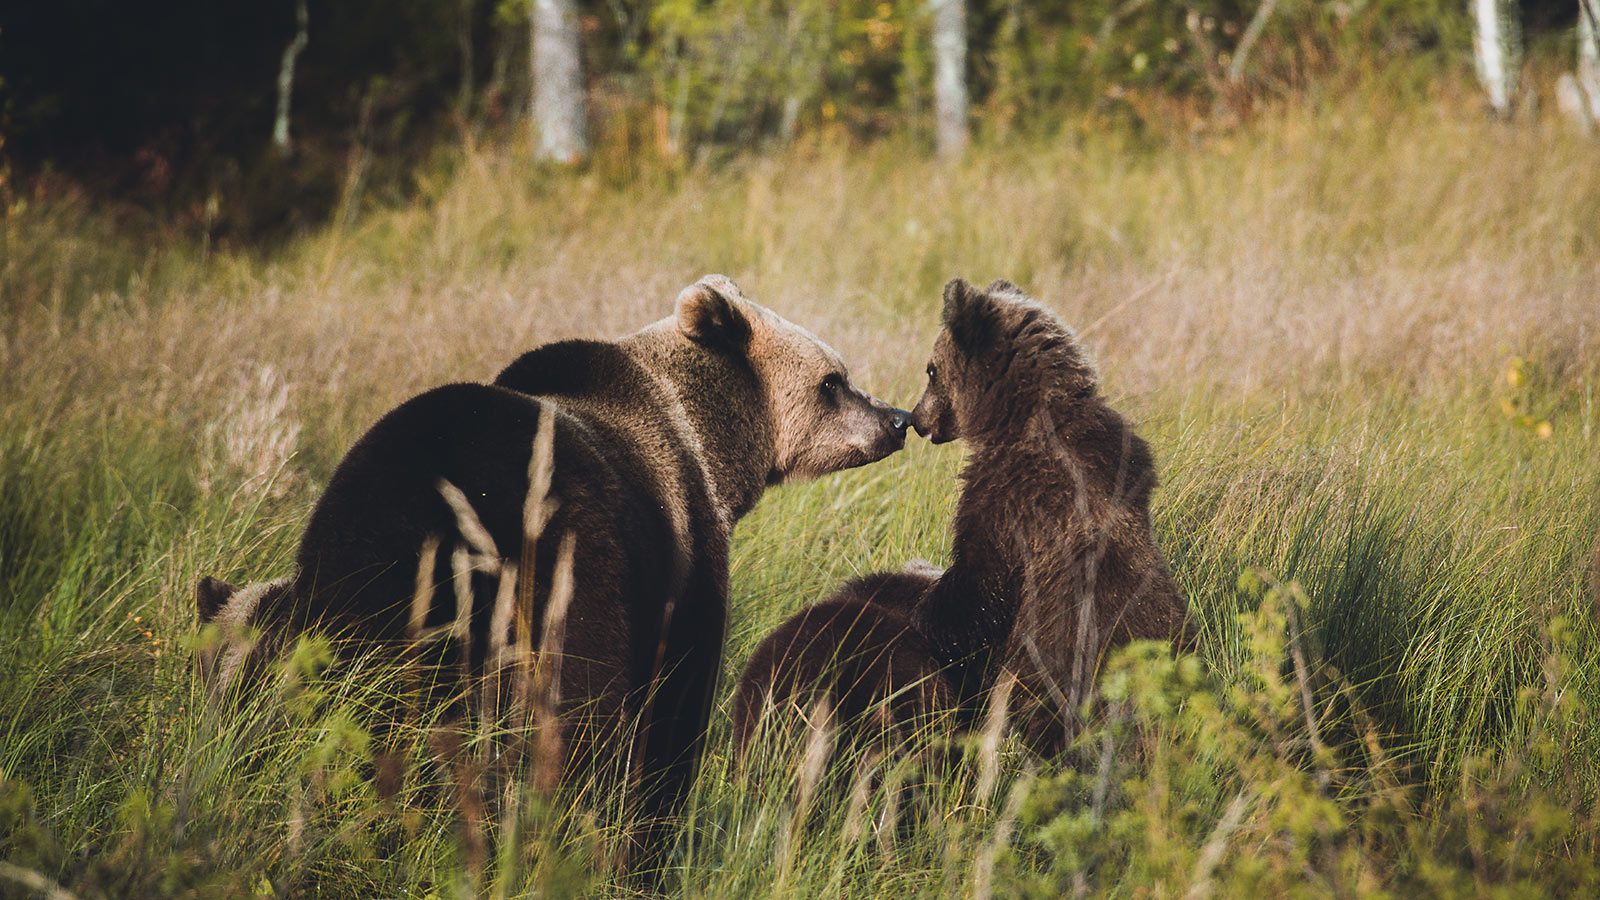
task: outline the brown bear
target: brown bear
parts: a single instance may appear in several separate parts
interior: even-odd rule
[[[1148,504],[1157,479],[1149,447],[1099,393],[1097,375],[1069,328],[1010,282],[998,279],[982,292],[958,278],[945,287],[942,327],[927,367],[928,385],[913,412],[913,426],[935,444],[961,438],[970,446],[953,526],[952,564],[912,612],[912,624],[927,640],[968,709],[1004,669],[1017,678],[1012,704],[1012,725],[1041,753],[1063,750],[1107,648],[1138,639],[1162,639],[1185,645],[1192,641],[1187,606],[1152,535]]]
[[[902,448],[909,415],[858,390],[837,354],[813,335],[747,299],[727,277],[706,276],[679,294],[674,315],[615,341],[572,340],[546,345],[517,358],[492,384],[454,384],[428,391],[393,409],[358,440],[338,466],[301,539],[294,578],[238,591],[208,578],[198,590],[201,620],[252,626],[270,636],[318,627],[398,648],[414,633],[436,633],[459,621],[453,650],[437,659],[480,675],[487,671],[497,581],[481,573],[470,576],[470,591],[457,592],[452,561],[499,556],[489,572],[529,559],[533,584],[517,584],[517,621],[528,622],[535,649],[562,536],[575,535],[572,590],[560,653],[560,708],[567,767],[628,758],[647,853],[663,851],[664,823],[679,808],[699,763],[724,638],[730,529],[770,485],[873,462]],[[524,525],[534,440],[546,418],[553,422],[553,467],[548,493],[553,510],[526,552]],[[250,665],[233,641],[214,655],[208,672],[222,684]],[[500,646],[514,645],[520,636],[499,634]]]
[[[934,581],[938,569],[922,564],[908,571],[872,574],[849,582],[827,600],[800,611],[765,638],[745,665],[735,691],[732,716],[736,754],[742,758],[755,736],[758,725],[773,710],[782,709],[806,716],[818,700],[825,702],[832,720],[849,731],[851,739],[869,735],[873,725],[899,726],[931,722],[934,716],[953,710],[953,702],[931,650],[911,626],[906,616]]]
[[[926,652],[928,659],[899,664],[914,671],[929,667],[939,670],[964,722],[970,725],[1003,670],[1017,680],[1009,701],[1010,725],[1042,754],[1064,749],[1106,649],[1141,637],[1191,644],[1187,605],[1151,535],[1148,500],[1157,480],[1149,447],[1098,393],[1097,376],[1067,326],[1009,282],[997,281],[981,292],[957,278],[944,291],[943,325],[927,367],[928,385],[913,412],[913,427],[935,444],[965,438],[970,448],[953,526],[952,565],[940,575],[912,571],[889,598],[910,608],[860,613],[900,622],[915,641],[895,633],[891,640],[903,653]],[[796,695],[794,686],[845,681],[840,694],[883,696],[903,689],[890,668],[842,671],[818,656],[798,653],[747,667],[738,696]],[[803,613],[783,625],[758,653],[773,656],[777,647],[801,646],[833,629],[832,620]],[[828,610],[882,602],[886,595],[867,596],[857,582],[823,604]],[[753,702],[740,701],[735,714],[749,717]]]

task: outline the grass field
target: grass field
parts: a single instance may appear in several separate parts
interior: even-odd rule
[[[192,679],[193,583],[205,573],[240,582],[288,575],[299,529],[342,452],[383,410],[442,381],[488,379],[521,350],[562,336],[616,336],[668,314],[679,287],[713,270],[835,345],[865,387],[904,407],[915,401],[945,279],[1014,279],[1080,329],[1115,399],[1154,447],[1162,474],[1154,526],[1204,632],[1203,667],[1140,651],[1110,665],[1111,714],[1064,760],[1040,761],[981,736],[921,794],[922,812],[890,810],[916,757],[847,765],[838,791],[813,786],[793,747],[770,746],[751,776],[731,767],[726,706],[732,677],[764,632],[853,573],[945,558],[961,447],[914,444],[882,464],[771,492],[735,532],[731,627],[709,752],[669,883],[683,897],[1595,896],[1600,880],[1600,648],[1586,578],[1600,519],[1600,150],[1549,122],[1492,123],[1449,97],[1403,109],[1360,98],[1268,113],[1241,131],[1201,137],[1087,134],[982,150],[948,168],[905,146],[795,150],[621,188],[597,177],[537,171],[513,149],[464,153],[407,208],[367,210],[265,255],[130,238],[84,200],[21,200],[5,216],[0,311],[0,898],[60,890],[79,897],[454,897],[474,891],[437,789],[381,805],[362,776],[361,714],[388,678],[370,659],[320,668],[307,647],[280,686],[236,711],[208,711]],[[604,806],[529,800],[481,890],[487,896],[625,895],[587,863],[609,827]]]

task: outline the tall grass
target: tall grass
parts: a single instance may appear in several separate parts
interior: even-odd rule
[[[1190,895],[1565,892],[1591,885],[1600,779],[1594,608],[1585,593],[1587,554],[1600,527],[1600,149],[1537,120],[1506,127],[1448,99],[1405,110],[1358,98],[1275,111],[1241,132],[1203,137],[1084,134],[1049,144],[987,148],[948,168],[897,145],[797,150],[620,189],[593,175],[556,176],[500,151],[473,151],[410,208],[377,209],[265,256],[126,243],[45,202],[7,213],[0,346],[0,853],[0,897],[36,875],[83,896],[449,896],[465,867],[439,783],[382,804],[363,775],[365,710],[399,687],[376,661],[301,650],[282,685],[226,712],[209,710],[190,676],[196,578],[261,579],[286,575],[304,517],[344,449],[386,408],[434,383],[487,379],[524,348],[559,337],[618,335],[667,314],[677,290],[708,270],[730,273],[750,294],[833,342],[868,389],[903,406],[914,400],[946,277],[1013,278],[1079,328],[1116,398],[1158,452],[1155,528],[1205,635],[1204,670],[1136,653],[1107,676],[1113,710],[1065,760],[1032,761],[1007,744],[985,763],[981,747],[929,782],[909,755],[842,767],[798,814],[802,746],[769,745],[748,773],[733,767],[725,707],[732,677],[766,631],[852,574],[946,556],[961,448],[920,444],[875,466],[773,491],[736,530],[730,632],[711,743],[675,860],[675,893],[721,897]],[[617,895],[594,864],[609,821],[602,808],[529,798],[521,865],[501,860],[484,891]],[[900,782],[927,782],[912,808],[892,812]]]

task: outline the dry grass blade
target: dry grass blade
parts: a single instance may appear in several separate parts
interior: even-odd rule
[[[491,721],[499,721],[504,712],[502,689],[504,682],[504,668],[512,661],[509,648],[518,590],[518,568],[515,564],[507,563],[502,566],[498,580],[495,602],[491,613],[481,699],[482,718],[486,728]]]
[[[819,696],[813,703],[807,717],[807,739],[800,767],[797,805],[801,815],[809,809],[826,768],[831,752],[835,729],[835,711],[832,702],[825,696]]]
[[[1017,682],[1017,676],[1007,668],[991,692],[984,728],[980,736],[978,759],[979,771],[976,795],[977,803],[985,803],[992,797],[1000,771],[999,749],[1008,727],[1010,698]]]
[[[870,800],[875,771],[885,756],[878,751],[862,754],[857,761],[851,786],[845,818],[841,833],[843,843],[848,846],[854,846],[863,838],[867,807]]]
[[[500,557],[492,537],[484,526],[461,490],[446,479],[440,478],[437,484],[437,488],[451,509],[456,519],[461,534],[481,558],[477,563],[481,565],[489,565]]]
[[[803,841],[801,837],[814,800],[831,755],[835,733],[835,711],[833,703],[826,695],[818,695],[812,703],[805,718],[807,725],[807,737],[800,761],[797,796],[794,810],[781,838],[778,865],[779,896],[791,876],[796,853]]]
[[[1285,604],[1289,647],[1294,668],[1299,697],[1311,747],[1317,759],[1317,780],[1320,786],[1326,787],[1332,778],[1324,763],[1327,753],[1327,749],[1321,738],[1310,681],[1310,674],[1302,642],[1303,628],[1301,622],[1300,608],[1303,595],[1297,587],[1286,599]]]
[[[1191,886],[1184,896],[1184,900],[1205,900],[1214,893],[1215,885],[1212,877],[1227,848],[1228,840],[1237,828],[1250,802],[1248,791],[1241,791],[1232,800],[1210,835],[1197,860],[1191,878]]]
[[[5,861],[0,861],[0,877],[21,885],[30,890],[39,893],[49,900],[78,900],[77,896],[40,873],[31,869],[24,868]]]
[[[989,900],[993,892],[993,875],[996,862],[1012,836],[1023,803],[1032,788],[1036,776],[1032,767],[1016,781],[1008,793],[993,837],[980,853],[975,865],[973,897],[977,900]]]
[[[555,417],[552,406],[539,399],[539,425],[533,441],[528,473],[529,485],[524,504],[524,549],[541,535],[557,507],[557,502],[549,496],[554,474],[554,455]]]
[[[455,613],[450,631],[451,638],[455,642],[464,685],[470,682],[471,670],[470,665],[472,632],[471,625],[474,597],[472,578],[475,568],[471,553],[465,545],[457,544],[451,554],[452,582],[456,604]]]
[[[413,645],[419,644],[423,639],[427,618],[431,608],[435,589],[434,576],[437,554],[440,544],[439,538],[435,535],[429,535],[424,541],[419,553],[419,560],[413,596],[408,618],[408,637]]]
[[[559,781],[564,754],[563,740],[558,717],[561,695],[561,679],[566,620],[575,585],[574,564],[575,535],[568,531],[563,535],[552,577],[550,596],[545,609],[543,638],[539,653],[539,674],[534,685],[536,738],[533,756],[535,768],[533,782],[535,789],[547,793],[553,792]]]

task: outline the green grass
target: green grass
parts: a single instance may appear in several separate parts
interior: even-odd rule
[[[536,170],[506,151],[472,153],[411,208],[369,210],[348,227],[311,234],[266,257],[138,242],[65,199],[8,211],[0,331],[0,853],[0,896],[28,896],[19,878],[43,878],[82,896],[453,896],[468,891],[445,785],[415,784],[400,804],[380,804],[363,775],[362,713],[395,683],[372,659],[290,667],[300,675],[227,711],[210,710],[191,676],[194,580],[205,573],[240,582],[285,576],[309,508],[344,449],[383,411],[417,390],[449,380],[486,379],[524,348],[559,337],[617,335],[667,314],[678,289],[706,271],[728,272],[753,296],[833,342],[868,388],[903,407],[914,400],[946,277],[1012,277],[1082,330],[1116,401],[1155,448],[1163,480],[1154,504],[1156,534],[1200,620],[1204,670],[1139,651],[1110,666],[1108,716],[1060,761],[974,743],[889,826],[897,779],[917,781],[917,755],[838,765],[804,810],[796,743],[767,742],[748,772],[732,765],[727,702],[733,676],[768,629],[850,576],[923,558],[945,562],[961,447],[921,444],[872,467],[773,490],[735,532],[731,626],[711,740],[671,883],[676,896],[1591,896],[1600,796],[1600,658],[1586,568],[1600,524],[1600,230],[1600,149],[1539,120],[1504,127],[1448,100],[1404,110],[1358,99],[1271,112],[1241,132],[1199,139],[1091,134],[1057,144],[986,148],[948,169],[897,145],[792,152],[627,188]],[[485,892],[625,896],[593,862],[615,828],[604,792],[525,803]]]

